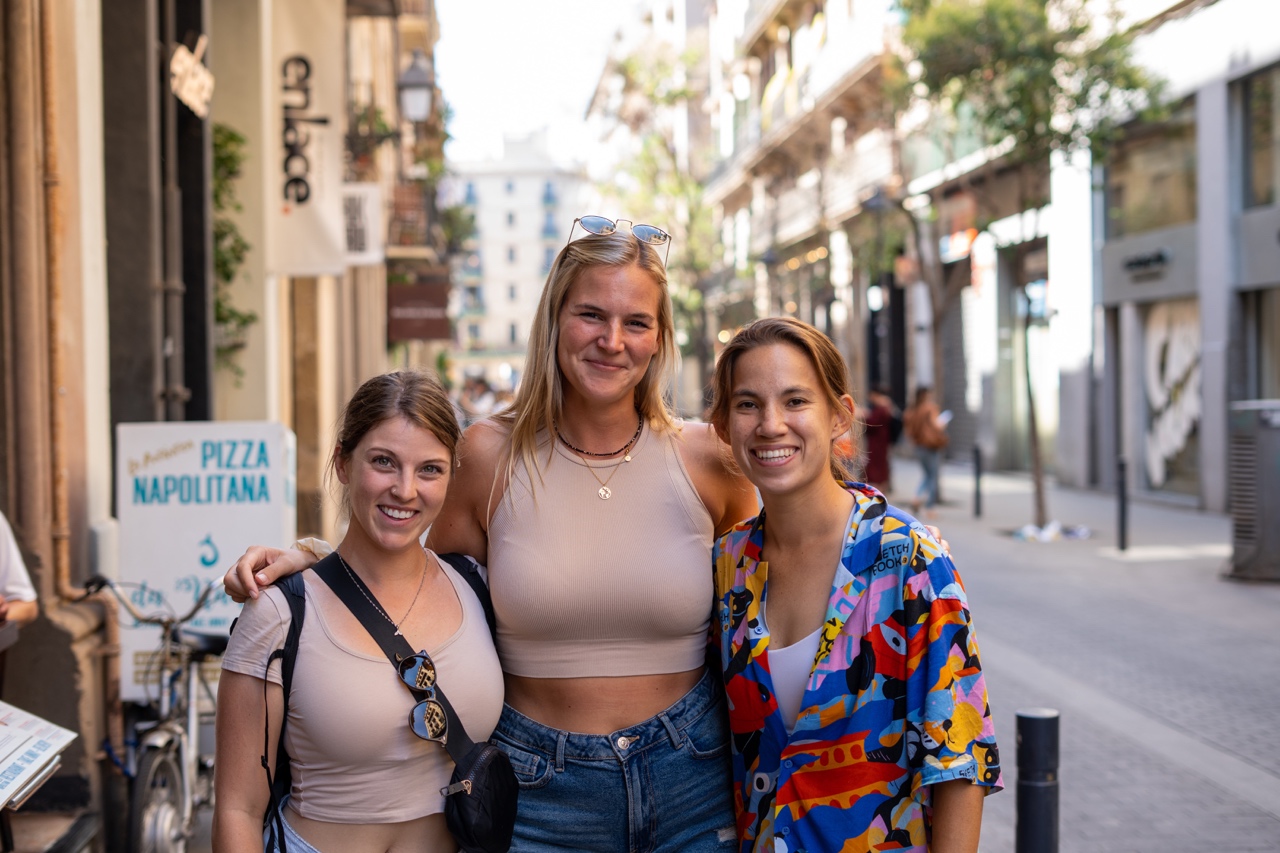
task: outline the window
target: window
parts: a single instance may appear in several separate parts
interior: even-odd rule
[[[509,246],[507,254],[510,263],[515,263],[517,258],[517,249],[513,246]]]
[[[508,290],[509,301],[514,302],[517,300],[517,288],[515,284],[510,284]]]
[[[508,179],[505,186],[506,192],[508,195],[515,193],[515,183],[512,179]]]
[[[559,239],[559,234],[556,222],[556,211],[553,209],[546,209],[544,217],[544,222],[542,230],[542,235],[544,239]]]
[[[555,260],[556,250],[554,247],[545,247],[544,264],[544,273],[549,272]]]
[[[516,223],[516,216],[515,212],[507,212],[507,223],[509,227],[514,227]]]
[[[1194,105],[1188,102],[1174,112],[1167,122],[1131,131],[1117,146],[1109,164],[1106,186],[1108,214],[1108,237],[1113,239],[1195,221],[1197,213],[1196,168],[1197,151],[1195,133]]]
[[[475,205],[477,202],[477,196],[474,182],[468,181],[465,187],[465,192],[464,203],[468,205]]]
[[[476,323],[472,323],[467,325],[469,339],[476,342],[480,337],[480,326]]]
[[[484,311],[483,295],[481,287],[477,285],[470,285],[465,288],[464,293],[463,307],[464,311],[473,312]]]
[[[509,342],[513,345],[517,343],[518,337],[518,329],[517,324],[511,323],[509,326]]]
[[[1275,204],[1277,200],[1277,183],[1280,176],[1280,66],[1247,78],[1243,83],[1245,166],[1244,206],[1248,208]]]

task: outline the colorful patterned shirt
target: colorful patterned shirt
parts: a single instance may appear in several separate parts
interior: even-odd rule
[[[718,632],[732,731],[735,795],[741,853],[851,853],[876,850],[927,851],[931,785],[962,778],[998,791],[1002,783],[992,720],[964,589],[953,564],[920,523],[889,505],[877,490],[850,482],[855,503],[834,581],[820,643],[793,732],[788,732],[773,693],[768,654],[770,635],[763,617],[769,564],[760,560],[764,536],[765,514],[736,526],[716,543]]]

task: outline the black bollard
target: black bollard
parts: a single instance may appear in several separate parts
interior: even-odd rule
[[[1059,752],[1059,712],[1052,709],[1039,708],[1017,711],[1017,752],[1018,780],[1016,802],[1016,853],[1057,853],[1059,837],[1059,789],[1058,774]]]
[[[982,456],[981,447],[976,443],[973,448],[974,484],[974,496],[973,511],[974,517],[982,517],[982,500],[981,487],[982,465]]]
[[[1117,462],[1117,547],[1119,551],[1126,551],[1128,538],[1127,533],[1128,514],[1127,509],[1127,462],[1124,456],[1119,456]]]

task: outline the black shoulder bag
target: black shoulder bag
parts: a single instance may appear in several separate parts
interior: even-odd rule
[[[490,743],[477,744],[470,738],[439,684],[434,684],[434,699],[441,706],[447,723],[443,744],[456,766],[449,786],[444,787],[446,823],[463,853],[507,853],[512,841],[517,806],[518,784],[508,756]],[[314,571],[360,621],[399,672],[402,662],[415,656],[414,650],[373,605],[373,595],[354,572],[347,572],[336,552],[315,565]],[[458,570],[477,593],[483,588],[482,605],[488,596],[478,573],[466,558],[450,554],[441,557],[457,568],[461,560],[467,568]],[[430,694],[404,683],[421,706]],[[489,603],[485,609],[492,628],[492,607]],[[410,724],[415,722],[411,713]]]

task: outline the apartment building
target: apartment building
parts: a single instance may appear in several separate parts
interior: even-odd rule
[[[464,204],[474,216],[476,231],[453,260],[454,290],[449,310],[455,326],[452,368],[455,383],[466,377],[484,378],[496,390],[512,390],[522,377],[529,333],[546,277],[555,257],[568,239],[571,225],[578,214],[585,178],[580,168],[559,162],[548,151],[546,130],[524,135],[506,135],[502,155],[494,160],[452,163],[453,174],[442,193],[443,204]]]

